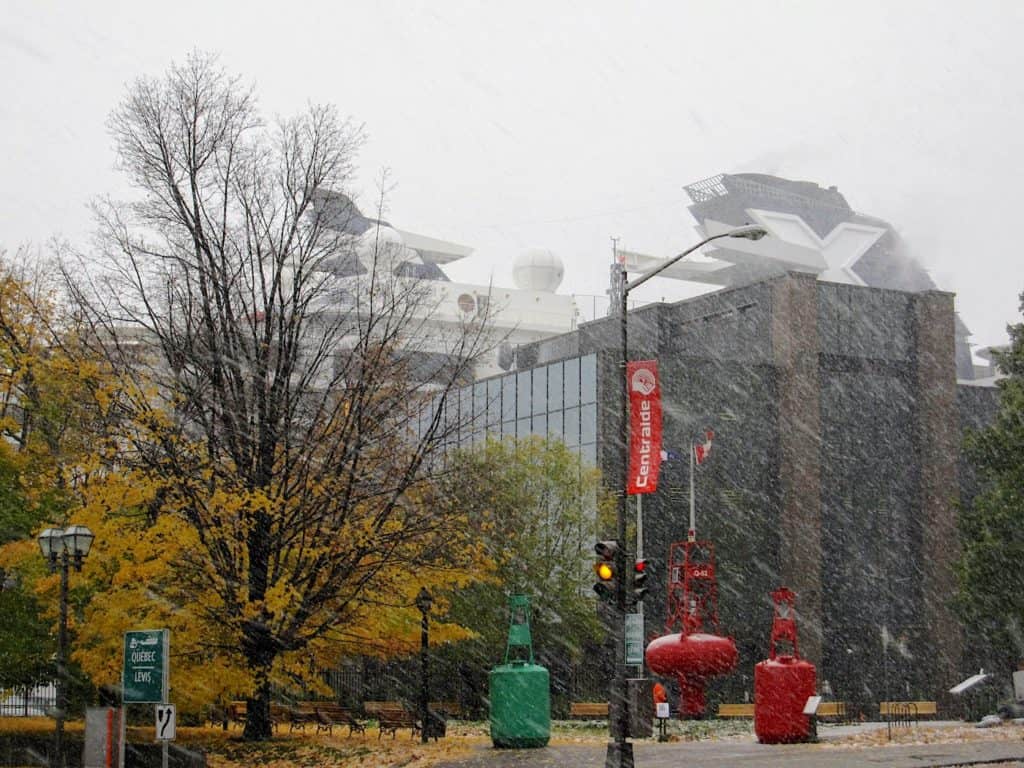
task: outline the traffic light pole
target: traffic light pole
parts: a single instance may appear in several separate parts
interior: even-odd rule
[[[628,299],[630,291],[710,242],[719,238],[730,237],[758,240],[767,233],[762,227],[748,225],[709,237],[629,282],[625,261],[620,262],[621,270],[620,312],[621,360],[620,412],[622,419],[622,482],[616,517],[616,537],[619,545],[615,560],[616,575],[615,617],[613,621],[615,671],[610,698],[611,709],[609,722],[611,739],[607,748],[605,768],[634,768],[632,744],[627,740],[629,717],[625,657],[625,620],[627,604],[626,549],[626,525],[629,472],[630,428],[628,365],[628,329],[627,325]]]
[[[611,738],[607,747],[605,768],[630,768],[634,766],[632,744],[627,740],[628,708],[629,704],[626,688],[625,645],[626,581],[626,524],[629,472],[629,446],[630,434],[627,366],[628,362],[628,329],[627,322],[628,300],[628,276],[623,262],[621,280],[622,285],[620,315],[621,361],[620,411],[622,418],[622,481],[616,516],[616,538],[620,545],[616,553],[616,567],[615,613],[613,624],[615,662],[614,667],[614,677],[610,697],[611,708],[609,725]]]

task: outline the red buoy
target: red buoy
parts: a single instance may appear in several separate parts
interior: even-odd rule
[[[811,735],[811,725],[809,717],[803,713],[808,697],[815,695],[816,671],[813,665],[799,658],[795,616],[795,593],[784,587],[771,593],[774,603],[774,610],[769,659],[755,665],[754,686],[754,718],[755,732],[759,741],[768,744],[807,741]],[[792,654],[777,654],[776,644],[780,641],[790,642]]]
[[[677,676],[681,691],[680,714],[685,717],[698,717],[703,716],[706,702],[704,692],[707,678],[728,673],[736,666],[738,654],[733,640],[722,636],[702,633],[686,635],[678,633],[658,637],[648,645],[645,656],[648,667],[657,674]]]
[[[708,678],[729,673],[736,666],[738,655],[733,638],[718,635],[717,594],[713,544],[708,541],[691,541],[677,542],[670,545],[667,631],[680,625],[681,631],[656,638],[647,647],[645,654],[646,665],[656,674],[677,677],[680,685],[681,699],[679,709],[680,717],[699,718],[705,714],[705,686]]]

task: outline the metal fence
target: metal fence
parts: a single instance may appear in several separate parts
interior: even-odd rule
[[[57,702],[56,689],[53,684],[38,686],[34,688],[0,689],[0,717],[34,717],[47,715],[55,708]]]

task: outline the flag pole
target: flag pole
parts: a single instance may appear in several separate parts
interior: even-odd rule
[[[692,440],[689,451],[690,475],[689,502],[689,522],[688,541],[695,541],[695,501],[694,482],[695,462],[694,458],[695,450]]]

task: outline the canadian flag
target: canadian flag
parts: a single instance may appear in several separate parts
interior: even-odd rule
[[[700,465],[707,459],[711,451],[713,438],[714,434],[712,430],[706,430],[703,443],[699,442],[694,444],[693,448],[696,464]]]

